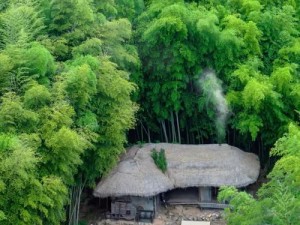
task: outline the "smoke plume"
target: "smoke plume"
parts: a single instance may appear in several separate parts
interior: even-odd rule
[[[227,103],[223,93],[223,88],[222,90],[221,82],[216,76],[214,71],[210,69],[206,69],[203,73],[200,79],[200,86],[204,96],[206,100],[207,110],[213,110],[215,115],[215,125],[218,137],[217,136],[218,142],[219,143],[220,143],[224,142],[226,133],[226,123],[229,111]]]

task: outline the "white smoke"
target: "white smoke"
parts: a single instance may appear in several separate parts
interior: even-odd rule
[[[207,107],[213,107],[213,111],[215,112],[215,124],[218,136],[218,142],[220,143],[224,141],[225,140],[226,130],[226,123],[229,112],[229,109],[226,100],[224,96],[223,91],[221,84],[221,82],[216,76],[214,71],[210,69],[206,69],[203,73],[200,79],[200,86],[207,103]]]

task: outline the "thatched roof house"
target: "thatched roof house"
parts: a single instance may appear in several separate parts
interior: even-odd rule
[[[153,196],[162,192],[177,188],[196,187],[217,187],[225,185],[230,185],[238,187],[243,187],[255,182],[258,178],[260,166],[259,161],[257,156],[251,153],[247,153],[235,147],[225,144],[220,145],[216,144],[200,145],[187,145],[161,143],[157,144],[146,144],[141,148],[134,146],[125,154],[116,168],[105,178],[99,183],[94,191],[94,195],[98,197],[140,196]],[[167,172],[164,174],[156,167],[151,156],[151,149],[159,150],[164,148],[168,165]]]

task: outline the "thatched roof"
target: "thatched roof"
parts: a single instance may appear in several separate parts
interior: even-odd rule
[[[136,146],[129,149],[115,169],[99,183],[94,191],[94,195],[98,197],[119,196],[125,196],[129,195],[136,196],[152,196],[170,189],[203,186],[212,186],[217,187],[225,185],[240,187],[246,186],[256,181],[259,174],[260,164],[257,156],[251,153],[247,153],[235,147],[225,144],[220,145],[216,144],[202,145],[187,145],[161,143],[157,144],[145,144],[141,149]],[[164,174],[155,165],[151,156],[151,149],[161,150],[165,150],[168,166],[167,172]]]

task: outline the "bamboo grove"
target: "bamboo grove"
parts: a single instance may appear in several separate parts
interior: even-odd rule
[[[146,142],[167,142],[191,144],[225,142],[258,154],[264,169],[278,160],[269,176],[269,182],[260,189],[257,200],[232,188],[224,188],[219,198],[230,201],[235,210],[226,212],[228,225],[297,224],[300,205],[299,157],[300,133],[299,125],[300,97],[299,69],[300,53],[300,0],[100,0],[0,0],[0,224],[37,225],[79,224],[79,211],[82,192],[87,187],[92,187],[115,165],[127,145]]]

